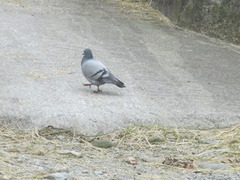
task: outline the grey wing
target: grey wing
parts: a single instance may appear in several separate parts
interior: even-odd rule
[[[87,61],[83,64],[82,65],[82,71],[84,75],[91,83],[96,84],[100,83],[101,82],[103,78],[108,78],[110,75],[111,74],[109,70],[99,61],[93,60],[89,60],[91,61]]]

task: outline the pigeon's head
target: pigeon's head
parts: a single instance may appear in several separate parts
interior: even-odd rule
[[[91,59],[93,59],[92,51],[88,48],[84,50],[83,55],[85,57],[82,57],[86,60]]]

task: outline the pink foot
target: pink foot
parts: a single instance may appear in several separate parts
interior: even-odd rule
[[[91,85],[93,84],[82,84],[85,86],[89,86],[91,89]]]

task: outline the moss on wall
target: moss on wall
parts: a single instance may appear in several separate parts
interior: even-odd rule
[[[196,0],[152,0],[151,4],[153,7],[158,9],[171,20],[171,21],[179,26],[203,33],[208,35],[214,37],[230,42],[237,44],[240,44],[240,0],[200,0],[202,1]]]

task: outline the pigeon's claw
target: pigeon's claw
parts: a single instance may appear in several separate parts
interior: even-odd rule
[[[96,93],[102,92],[99,88],[99,86],[97,86],[97,90],[92,92]]]
[[[100,90],[95,90],[97,91],[92,91],[95,93],[103,92]]]

